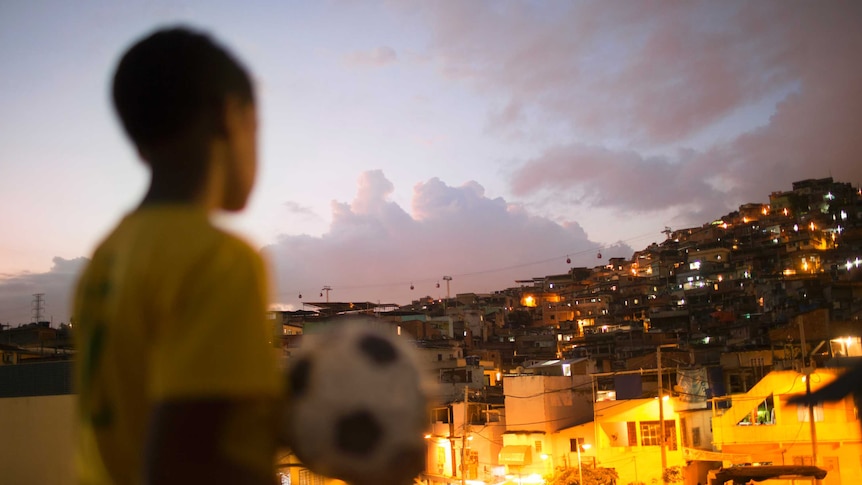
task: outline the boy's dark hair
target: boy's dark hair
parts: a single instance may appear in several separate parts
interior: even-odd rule
[[[247,72],[231,54],[204,34],[181,26],[158,31],[139,41],[126,52],[120,61],[113,79],[113,102],[125,130],[135,145],[141,148],[180,138],[185,130],[215,114],[222,106],[227,95],[234,95],[247,102],[254,102],[252,85]]]

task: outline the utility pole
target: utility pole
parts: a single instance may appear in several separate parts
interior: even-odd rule
[[[321,292],[325,292],[326,294],[326,302],[329,303],[329,292],[333,289],[329,286],[327,285],[322,288]]]
[[[806,344],[803,320],[799,319],[799,324],[802,365],[803,378],[805,383],[806,395],[810,397],[811,391],[811,376],[814,372],[814,368],[809,357],[808,365],[806,365]],[[812,465],[817,467],[817,440],[814,407],[814,403],[809,400],[808,407],[808,414],[812,451]]]
[[[664,415],[664,406],[663,383],[662,368],[661,349],[677,347],[677,344],[665,344],[657,346],[657,361],[658,389],[660,432],[660,444],[661,460],[662,482],[664,482],[667,468],[666,439],[666,433]]]
[[[469,384],[465,385],[464,401],[463,424],[462,439],[461,462],[461,484],[466,485],[466,473],[467,469],[466,460],[466,450],[469,414],[468,411],[468,402]],[[447,285],[448,287],[448,280]]]
[[[448,301],[450,297],[450,282],[452,281],[452,277],[447,275],[448,276],[443,276],[444,281],[445,279],[446,285],[446,303],[444,303],[444,311],[448,303]]]
[[[449,432],[450,450],[452,466],[451,467],[451,472],[453,479],[457,476],[457,469],[456,465],[457,461],[456,448],[455,420],[454,409],[454,402],[447,405],[447,411],[449,419]]]

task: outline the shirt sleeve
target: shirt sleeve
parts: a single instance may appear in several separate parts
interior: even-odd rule
[[[275,336],[266,319],[268,284],[261,257],[239,240],[229,239],[188,271],[173,306],[175,310],[165,321],[159,323],[159,331],[151,352],[151,395],[157,401],[180,398],[259,397],[277,396],[280,392],[280,380],[272,340]]]

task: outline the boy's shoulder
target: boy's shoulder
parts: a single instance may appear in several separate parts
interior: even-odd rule
[[[128,264],[166,270],[181,271],[186,268],[237,258],[241,260],[256,260],[261,257],[245,240],[214,225],[204,211],[181,207],[157,207],[136,210],[122,219],[95,251],[93,261],[101,260],[105,262],[124,261]]]

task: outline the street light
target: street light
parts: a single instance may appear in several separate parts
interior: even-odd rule
[[[579,479],[579,485],[583,485],[582,461],[581,460],[581,452],[582,448],[585,451],[591,448],[591,445],[586,443],[579,443],[577,446],[577,457],[578,461]]]

